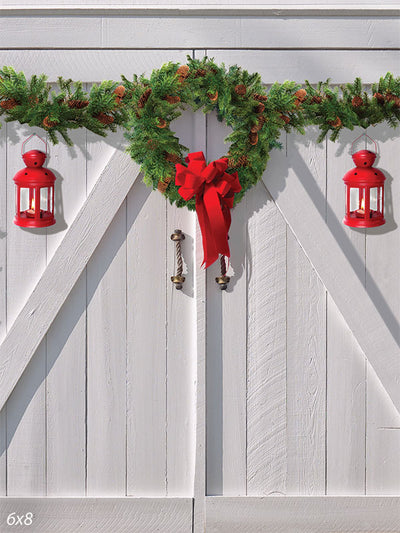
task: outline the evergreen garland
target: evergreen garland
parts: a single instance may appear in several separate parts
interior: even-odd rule
[[[168,126],[188,106],[194,111],[201,109],[206,113],[215,110],[218,118],[232,128],[232,133],[225,139],[230,145],[228,152],[229,171],[238,172],[242,190],[235,197],[235,203],[239,202],[247,190],[260,179],[266,167],[270,149],[280,147],[278,140],[282,130],[304,132],[305,126],[313,124],[320,127],[319,143],[327,136],[335,142],[343,128],[352,130],[357,126],[364,128],[386,121],[392,128],[398,126],[400,119],[400,80],[389,73],[372,86],[371,95],[363,87],[360,78],[339,87],[332,87],[328,80],[315,86],[306,81],[304,87],[292,81],[273,84],[267,94],[258,73],[250,74],[236,65],[226,68],[223,64],[218,66],[209,58],[193,59],[188,56],[186,66],[171,62],[152,72],[150,78],[134,75],[132,81],[122,76],[122,85],[112,81],[104,81],[99,85],[93,85],[89,94],[83,90],[82,83],[58,78],[58,90],[52,90],[44,75],[34,76],[28,81],[23,73],[17,73],[12,67],[4,67],[0,72],[0,115],[5,115],[5,121],[16,121],[45,129],[53,143],[58,143],[57,132],[71,146],[68,130],[83,127],[104,137],[109,130],[114,131],[118,125],[126,129],[125,137],[129,140],[128,152],[142,167],[145,183],[159,190],[180,207],[186,205],[190,210],[195,208],[195,199],[185,202],[178,193],[178,188],[174,183],[175,163],[183,162],[183,153],[187,150]]]

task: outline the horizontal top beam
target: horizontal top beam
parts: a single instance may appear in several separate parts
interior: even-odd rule
[[[170,16],[251,16],[274,16],[278,17],[287,16],[348,16],[367,17],[383,15],[388,16],[395,16],[400,14],[400,5],[362,4],[331,4],[323,5],[313,4],[295,5],[287,4],[283,6],[279,4],[263,5],[204,5],[200,4],[194,5],[183,4],[171,5],[132,5],[117,4],[112,6],[106,5],[76,4],[54,5],[37,4],[29,6],[25,3],[0,7],[0,15],[66,15],[70,16],[77,15],[118,15],[157,16],[161,15]]]

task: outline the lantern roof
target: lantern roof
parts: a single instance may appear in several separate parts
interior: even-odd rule
[[[47,168],[40,167],[38,168],[27,167],[20,170],[15,174],[14,178],[14,182],[21,187],[49,187],[54,185],[56,177],[52,171]]]

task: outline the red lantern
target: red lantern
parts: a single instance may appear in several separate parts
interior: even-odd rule
[[[56,222],[54,216],[54,185],[56,178],[53,172],[43,166],[47,156],[47,142],[40,138],[44,143],[46,147],[46,154],[38,150],[34,150],[24,153],[24,144],[37,134],[33,134],[24,141],[21,152],[26,168],[18,171],[14,177],[14,181],[16,185],[16,211],[14,222],[18,226],[34,228],[51,226]]]
[[[352,157],[356,167],[346,173],[343,179],[346,186],[346,212],[343,223],[349,226],[361,228],[374,227],[385,224],[384,213],[384,182],[386,178],[382,172],[372,166],[376,158],[376,153],[365,149],[352,154]],[[376,141],[374,141],[376,148],[377,149]]]

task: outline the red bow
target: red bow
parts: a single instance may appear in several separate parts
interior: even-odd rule
[[[194,152],[187,156],[188,167],[176,163],[176,172],[175,183],[180,187],[178,191],[182,198],[188,201],[196,194],[196,210],[202,234],[204,255],[203,263],[207,269],[221,254],[230,257],[230,252],[228,242],[228,233],[231,222],[230,210],[233,206],[234,194],[241,189],[237,172],[230,174],[225,172],[228,166],[228,158],[222,158],[207,165],[203,152]]]

